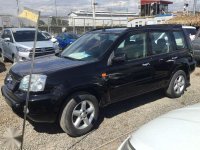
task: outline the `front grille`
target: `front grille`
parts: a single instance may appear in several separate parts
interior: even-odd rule
[[[35,57],[37,57],[51,54],[55,54],[55,49],[52,47],[46,47],[44,48],[36,48],[35,53]],[[31,51],[30,52],[29,57],[31,58],[33,54],[33,50]]]

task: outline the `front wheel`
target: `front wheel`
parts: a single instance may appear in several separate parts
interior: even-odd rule
[[[76,94],[72,96],[69,101],[63,109],[60,119],[60,125],[63,130],[64,131],[69,134],[69,135],[74,137],[83,135],[91,131],[98,119],[99,112],[99,108],[98,101],[95,96],[88,94]]]
[[[2,51],[1,56],[1,61],[3,62],[7,62],[8,60],[4,55]]]
[[[181,96],[184,92],[186,88],[186,75],[184,71],[180,70],[176,72],[173,76],[170,82],[168,89],[166,91],[167,96],[169,96],[171,98],[176,98],[181,97]]]

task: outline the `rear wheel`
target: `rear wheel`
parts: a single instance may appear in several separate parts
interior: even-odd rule
[[[173,76],[170,82],[168,89],[166,91],[167,96],[171,97],[172,98],[177,98],[181,96],[184,92],[186,88],[186,75],[184,71],[180,70],[176,72]]]
[[[1,62],[7,62],[8,60],[4,55],[2,51],[1,53]]]
[[[18,60],[14,55],[13,59],[13,63],[17,63],[18,61]]]
[[[63,130],[71,136],[75,136],[74,137],[83,135],[91,131],[98,119],[99,112],[99,108],[98,101],[94,95],[86,94],[76,94],[72,96],[69,101],[65,106],[61,114],[60,121],[60,125]]]

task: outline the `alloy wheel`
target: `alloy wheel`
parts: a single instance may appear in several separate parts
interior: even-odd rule
[[[174,90],[176,94],[181,94],[183,91],[185,87],[185,77],[183,75],[179,75],[176,79],[174,83]]]
[[[78,129],[84,129],[91,125],[94,119],[95,113],[95,108],[93,104],[89,101],[87,100],[85,100],[83,101],[78,104],[77,104],[72,113],[72,122],[75,128]]]

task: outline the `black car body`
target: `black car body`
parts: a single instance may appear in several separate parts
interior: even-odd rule
[[[194,57],[196,61],[200,62],[200,31],[199,29],[195,37],[196,38],[192,41],[192,45],[194,52]]]
[[[84,99],[88,99],[87,103],[83,106],[88,108],[88,113],[90,105],[96,112],[92,114],[96,122],[99,112],[97,107],[101,107],[139,95],[159,89],[165,89],[168,96],[173,97],[178,97],[182,95],[185,89],[189,85],[190,79],[190,74],[195,68],[195,62],[192,56],[192,49],[188,38],[183,31],[182,26],[176,25],[156,25],[134,28],[127,28],[109,29],[95,30],[81,37],[63,52],[60,57],[54,56],[43,57],[35,60],[33,74],[39,74],[46,75],[46,83],[43,91],[35,92],[31,92],[29,103],[29,110],[28,117],[35,122],[55,122],[57,118],[61,119],[60,124],[64,131],[73,136],[78,136],[87,133],[93,126],[93,120],[91,124],[84,120],[85,114],[82,108],[83,104],[81,104],[81,109],[82,128],[77,128],[72,127],[72,123],[68,124],[71,120],[62,120],[63,112],[67,110],[64,115],[68,115],[72,111],[79,107],[78,104]],[[27,92],[19,89],[20,83],[25,76],[29,74],[30,66],[30,62],[26,61],[15,65],[11,68],[5,80],[5,84],[2,88],[2,94],[5,98],[8,104],[15,110],[22,111],[25,101]],[[100,41],[107,39],[102,45],[98,45],[101,49],[100,53],[95,52],[92,56],[97,56],[90,59],[89,53],[94,50],[84,52],[74,53],[69,53],[74,48],[79,49],[82,45],[78,45],[82,39],[85,44],[85,39],[93,35],[104,35],[103,39],[96,38]],[[173,91],[173,85],[180,80],[183,85],[179,94]],[[95,45],[93,38],[92,45]],[[63,116],[70,118],[71,113],[69,116]],[[98,48],[95,46],[94,51]],[[180,78],[184,78],[183,81]]]

